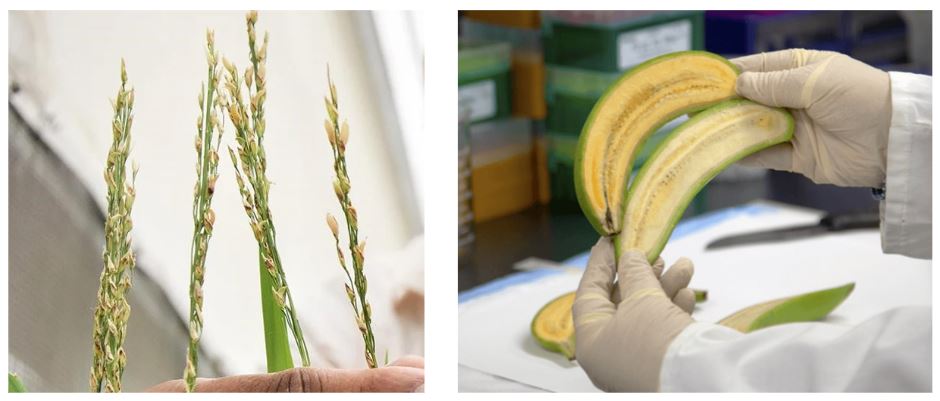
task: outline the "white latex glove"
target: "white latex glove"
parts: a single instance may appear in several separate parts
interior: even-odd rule
[[[622,254],[619,264],[615,264],[613,244],[607,237],[600,239],[593,249],[577,292],[573,307],[577,360],[595,385],[605,391],[658,391],[662,360],[670,343],[682,330],[693,322],[690,313],[694,305],[694,292],[687,287],[693,272],[692,262],[682,257],[664,274],[662,259],[650,266],[643,252],[631,251]],[[615,284],[623,300],[615,300]]]
[[[840,53],[799,49],[791,49],[754,55],[729,60],[743,70],[737,80],[737,92],[741,96],[766,105],[789,108],[795,120],[795,133],[792,142],[777,145],[744,159],[742,164],[800,173],[817,183],[825,183],[843,186],[882,187],[885,183],[888,134],[892,114],[889,74]]]

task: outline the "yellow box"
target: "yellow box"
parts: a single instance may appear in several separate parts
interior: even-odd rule
[[[468,18],[493,24],[520,28],[533,29],[539,29],[541,25],[540,11],[526,10],[468,10],[464,12]]]
[[[514,51],[512,55],[511,70],[512,115],[539,120],[546,118],[545,84],[546,74],[542,53],[533,51]]]
[[[535,154],[531,134],[531,122],[526,119],[515,118],[475,124],[471,128],[472,171],[471,176],[472,207],[475,222],[479,223],[521,211],[536,204],[536,192]]]

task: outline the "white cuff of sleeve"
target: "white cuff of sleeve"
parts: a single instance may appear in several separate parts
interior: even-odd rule
[[[664,356],[660,372],[660,392],[680,392],[689,391],[685,378],[688,378],[689,371],[694,371],[700,367],[686,366],[679,361],[688,354],[704,350],[717,348],[709,346],[723,344],[745,335],[731,328],[711,323],[700,322],[696,321],[684,329],[673,341],[668,348]],[[697,388],[692,391],[722,391],[727,388],[724,383],[714,382],[710,389]]]
[[[897,253],[919,258],[932,258],[931,211],[932,99],[931,77],[901,72],[891,72],[892,115],[887,152],[886,197],[881,206],[882,218],[881,231],[883,252],[888,253]]]

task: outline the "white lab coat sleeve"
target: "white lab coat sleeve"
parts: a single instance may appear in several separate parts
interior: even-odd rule
[[[891,72],[892,115],[887,152],[886,198],[881,204],[881,226],[882,248],[885,253],[895,253],[918,258],[928,259],[932,257],[931,211],[932,109],[932,80],[930,76],[898,72]]]
[[[796,323],[770,327],[746,334],[716,324],[695,322],[679,334],[667,350],[661,370],[660,391],[721,392],[754,392],[758,391],[821,392],[848,391],[857,392],[892,391],[896,392],[931,391],[932,375],[931,366],[931,308],[924,306],[912,306],[893,309],[880,314],[856,326],[850,326],[827,323]]]

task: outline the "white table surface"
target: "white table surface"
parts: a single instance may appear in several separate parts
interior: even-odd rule
[[[704,246],[713,239],[730,234],[817,222],[821,212],[765,202],[756,202],[745,206],[718,211],[685,221],[678,226],[663,253],[667,265],[680,256],[687,256],[694,262],[696,270],[690,286],[709,290],[709,300],[697,306],[692,316],[697,320],[715,322],[741,308],[772,299],[854,282],[856,287],[852,295],[824,321],[833,324],[855,324],[891,308],[909,305],[931,305],[931,261],[881,254],[879,232],[871,230],[826,235],[793,241],[732,247],[705,252]],[[459,309],[459,389],[463,392],[520,392],[536,391],[577,392],[598,391],[576,363],[540,348],[530,336],[529,325],[536,311],[552,298],[577,287],[581,271],[544,269],[514,275],[462,293]],[[586,252],[569,260],[566,264],[583,267],[587,259]]]

